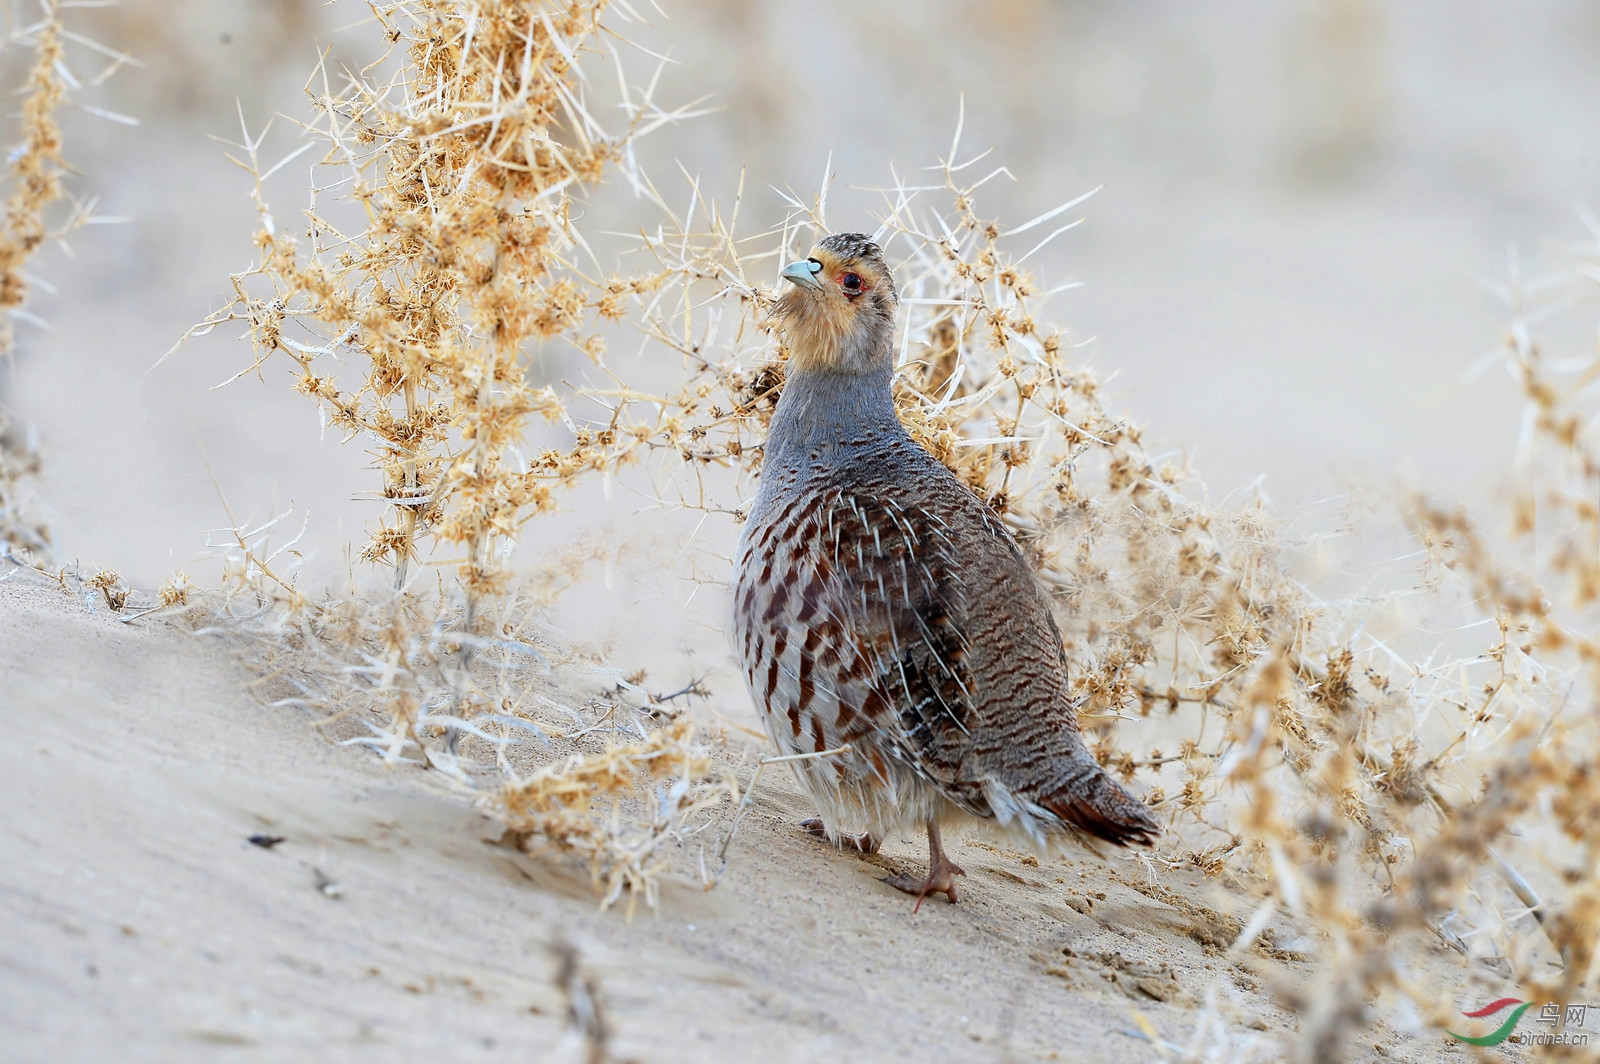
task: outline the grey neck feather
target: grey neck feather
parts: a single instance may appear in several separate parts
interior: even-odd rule
[[[907,437],[895,411],[890,387],[891,371],[887,364],[866,373],[814,371],[794,371],[786,380],[764,450],[761,497],[778,488],[779,482],[790,479],[782,475],[834,467],[859,455],[866,455]]]

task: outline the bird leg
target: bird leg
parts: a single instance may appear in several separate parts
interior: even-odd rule
[[[903,874],[884,878],[882,881],[904,892],[917,895],[918,901],[912,912],[917,912],[926,896],[931,893],[943,893],[953,905],[958,900],[954,876],[966,876],[964,870],[950,861],[944,852],[937,821],[930,819],[927,825],[930,854],[930,868],[926,880],[919,880]]]
[[[876,854],[882,841],[868,833],[853,836],[849,835],[830,836],[820,818],[812,818],[801,822],[799,826],[815,837],[838,845],[842,848],[854,849],[864,854]]]

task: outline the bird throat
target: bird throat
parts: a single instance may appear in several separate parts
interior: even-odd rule
[[[818,293],[795,288],[778,302],[775,316],[781,322],[790,351],[789,370],[869,373],[893,363],[892,347],[895,305],[892,297],[879,292],[864,293],[851,301],[834,293]]]

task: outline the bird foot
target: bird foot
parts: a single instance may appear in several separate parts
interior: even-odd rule
[[[875,854],[881,844],[880,840],[869,834],[830,836],[819,817],[801,821],[799,826],[815,837],[838,845],[842,848],[854,849],[864,854]]]
[[[933,862],[926,879],[918,879],[903,874],[884,878],[880,881],[906,893],[917,895],[917,903],[912,912],[918,912],[923,901],[929,894],[943,893],[952,904],[957,903],[958,899],[955,876],[966,876],[965,871],[940,854]]]

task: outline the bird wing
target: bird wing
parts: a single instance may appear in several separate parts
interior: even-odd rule
[[[1016,816],[1035,833],[1052,821],[1119,844],[1148,842],[1160,830],[1146,808],[1106,774],[1082,743],[1069,695],[1062,641],[1041,586],[1011,535],[982,501],[940,467],[910,495],[841,490],[822,531],[822,559],[836,571],[834,610],[868,668],[859,689],[839,691],[839,705],[861,705],[892,753],[968,812],[1009,823]]]
[[[865,668],[858,681],[839,693],[843,704],[858,706],[881,743],[954,801],[979,815],[989,815],[981,781],[963,780],[961,769],[977,723],[980,693],[969,636],[973,583],[963,571],[963,536],[958,546],[957,529],[931,508],[891,496],[840,489],[821,533],[820,554],[834,576],[828,611],[837,618]]]

